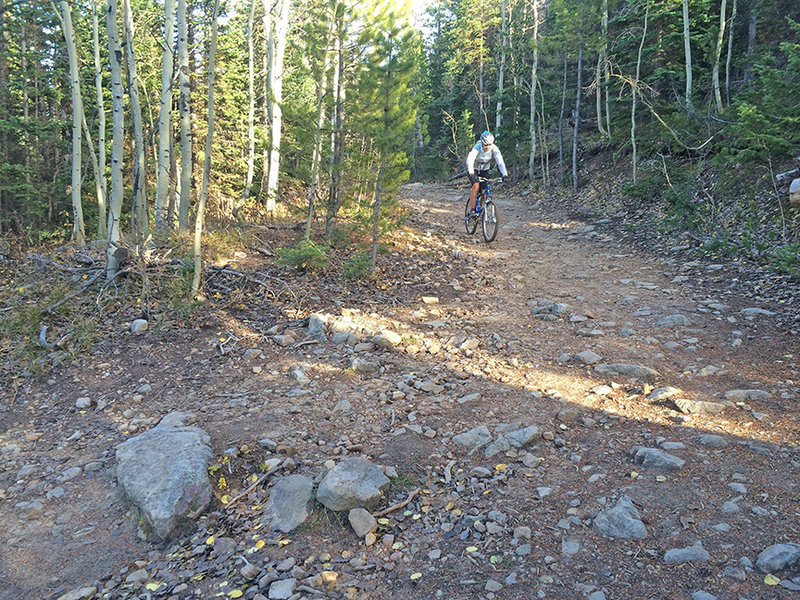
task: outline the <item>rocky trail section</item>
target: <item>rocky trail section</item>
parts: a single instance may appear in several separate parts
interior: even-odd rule
[[[413,212],[408,228],[394,235],[388,259],[395,278],[380,282],[369,297],[356,297],[335,286],[319,290],[308,313],[269,319],[257,311],[219,311],[201,327],[121,335],[80,365],[22,387],[7,407],[26,416],[7,419],[0,441],[0,529],[7,544],[0,559],[0,596],[11,598],[338,598],[540,598],[610,600],[653,598],[797,598],[800,587],[798,372],[798,339],[788,331],[778,306],[756,304],[740,294],[718,266],[638,254],[606,223],[573,222],[555,202],[499,194],[500,234],[490,246],[463,231],[463,194],[444,187],[408,186],[406,202]],[[215,498],[210,511],[178,531],[167,545],[147,542],[117,483],[115,449],[175,410],[190,414],[185,423],[208,433],[213,456],[210,477]],[[375,490],[354,505],[333,493],[333,474],[356,456],[368,460]]]

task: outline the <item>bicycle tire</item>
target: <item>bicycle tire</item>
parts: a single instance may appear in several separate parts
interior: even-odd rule
[[[481,217],[482,231],[484,239],[487,243],[492,242],[496,237],[498,230],[498,223],[496,207],[493,201],[487,200],[483,208]]]
[[[477,228],[477,216],[468,217],[469,211],[469,199],[467,199],[465,206],[465,226],[467,233],[471,235],[474,234]]]

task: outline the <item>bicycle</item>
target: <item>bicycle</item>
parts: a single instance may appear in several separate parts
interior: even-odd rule
[[[470,215],[469,202],[468,198],[465,207],[465,225],[467,233],[471,235],[476,232],[478,219],[481,219],[482,233],[485,241],[488,243],[493,241],[497,235],[498,227],[497,211],[494,203],[491,198],[491,193],[489,185],[489,181],[498,181],[499,179],[492,180],[484,178],[478,178],[478,181],[487,185],[477,194],[475,212]]]

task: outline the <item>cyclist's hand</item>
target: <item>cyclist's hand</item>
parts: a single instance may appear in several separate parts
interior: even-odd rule
[[[502,182],[504,183],[508,183],[509,181],[509,176],[507,175],[502,177]]]

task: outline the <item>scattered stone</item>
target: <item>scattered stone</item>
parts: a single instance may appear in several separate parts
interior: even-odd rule
[[[683,393],[680,389],[674,387],[669,386],[665,387],[661,387],[654,390],[647,396],[647,400],[657,401],[669,399],[675,396],[679,395]]]
[[[377,362],[359,358],[354,358],[351,364],[351,367],[355,372],[363,374],[370,374],[378,372],[380,369],[380,364]]]
[[[492,436],[487,426],[481,425],[461,434],[455,435],[452,439],[455,444],[464,448],[468,448],[472,451],[476,450],[486,445],[492,441]]]
[[[359,507],[350,510],[348,516],[350,524],[358,537],[363,538],[368,534],[374,532],[377,528],[377,522],[371,513],[363,508]]]
[[[639,448],[635,449],[634,460],[636,464],[646,468],[651,468],[662,471],[669,472],[676,472],[680,470],[686,461],[659,449],[651,448]]]
[[[741,310],[741,312],[747,319],[752,319],[758,316],[772,316],[777,314],[771,311],[757,307],[749,307]]]
[[[703,562],[709,560],[710,556],[708,552],[704,549],[699,542],[694,545],[678,549],[671,549],[666,552],[663,559],[666,564]]]
[[[595,371],[601,374],[610,375],[618,375],[633,378],[638,378],[646,380],[651,380],[657,378],[660,374],[655,370],[645,366],[632,364],[618,363],[607,364],[603,363],[595,365]]]
[[[728,447],[729,444],[725,438],[721,436],[712,434],[700,434],[695,439],[700,445],[717,449],[722,449]]]
[[[605,537],[628,539],[644,539],[647,535],[647,531],[638,511],[629,497],[623,495],[612,508],[601,511],[593,521],[593,527],[594,531]]]
[[[130,332],[135,335],[139,335],[144,333],[148,328],[148,321],[143,319],[135,319],[130,326]]]
[[[308,505],[313,496],[313,479],[297,474],[288,476],[279,478],[270,491],[269,499],[264,508],[263,523],[278,531],[288,533],[306,521],[310,513]]]
[[[787,568],[791,568],[800,563],[800,544],[788,543],[790,544],[776,544],[768,547],[759,554],[756,564],[759,570],[765,573],[775,573],[783,570]]]
[[[757,389],[741,389],[739,390],[731,390],[724,393],[724,398],[729,401],[733,402],[762,401],[767,400],[770,396],[769,392]]]
[[[718,403],[705,401],[697,401],[678,398],[673,400],[678,410],[686,414],[698,414],[715,415],[719,414],[725,410],[726,406],[722,403]]]
[[[692,595],[692,600],[718,600],[717,596],[707,592],[701,590],[697,590]]]
[[[524,448],[534,443],[537,439],[541,438],[542,432],[538,426],[534,425],[531,425],[527,427],[507,433],[504,436],[513,447],[518,448]]]
[[[463,396],[457,399],[458,404],[463,404],[468,402],[479,401],[481,398],[481,393],[475,392],[476,393],[471,393]]]
[[[183,520],[196,518],[203,512],[211,500],[211,490],[207,471],[213,456],[209,443],[209,436],[201,429],[183,426],[182,422],[186,415],[182,413],[171,413],[162,419],[158,426],[126,441],[116,448],[116,475],[123,492],[130,502],[139,509],[152,535],[161,540],[166,540]]]
[[[320,483],[317,494],[317,500],[332,511],[348,510],[359,507],[370,509],[374,508],[380,500],[384,491],[389,487],[390,481],[379,468],[363,457],[353,457],[345,460],[337,465],[327,473]]]
[[[679,314],[672,315],[666,316],[660,319],[656,324],[657,327],[687,327],[690,323],[689,319],[686,316]]]
[[[499,582],[498,582],[490,578],[485,585],[485,591],[492,593],[498,592],[503,589],[503,585]]]
[[[288,600],[294,593],[297,584],[297,580],[293,578],[275,581],[270,585],[268,595],[269,600]]]
[[[395,332],[387,330],[383,330],[372,338],[372,342],[379,348],[386,350],[396,347],[402,342],[402,336],[401,336]]]
[[[94,597],[97,592],[97,588],[92,586],[88,586],[71,590],[63,595],[59,596],[57,600],[88,600]]]
[[[87,397],[81,397],[76,400],[75,406],[79,409],[86,409],[91,407],[92,403],[91,399]]]
[[[601,356],[590,350],[586,350],[575,355],[574,359],[578,362],[585,365],[591,365],[599,362],[602,358]]]

